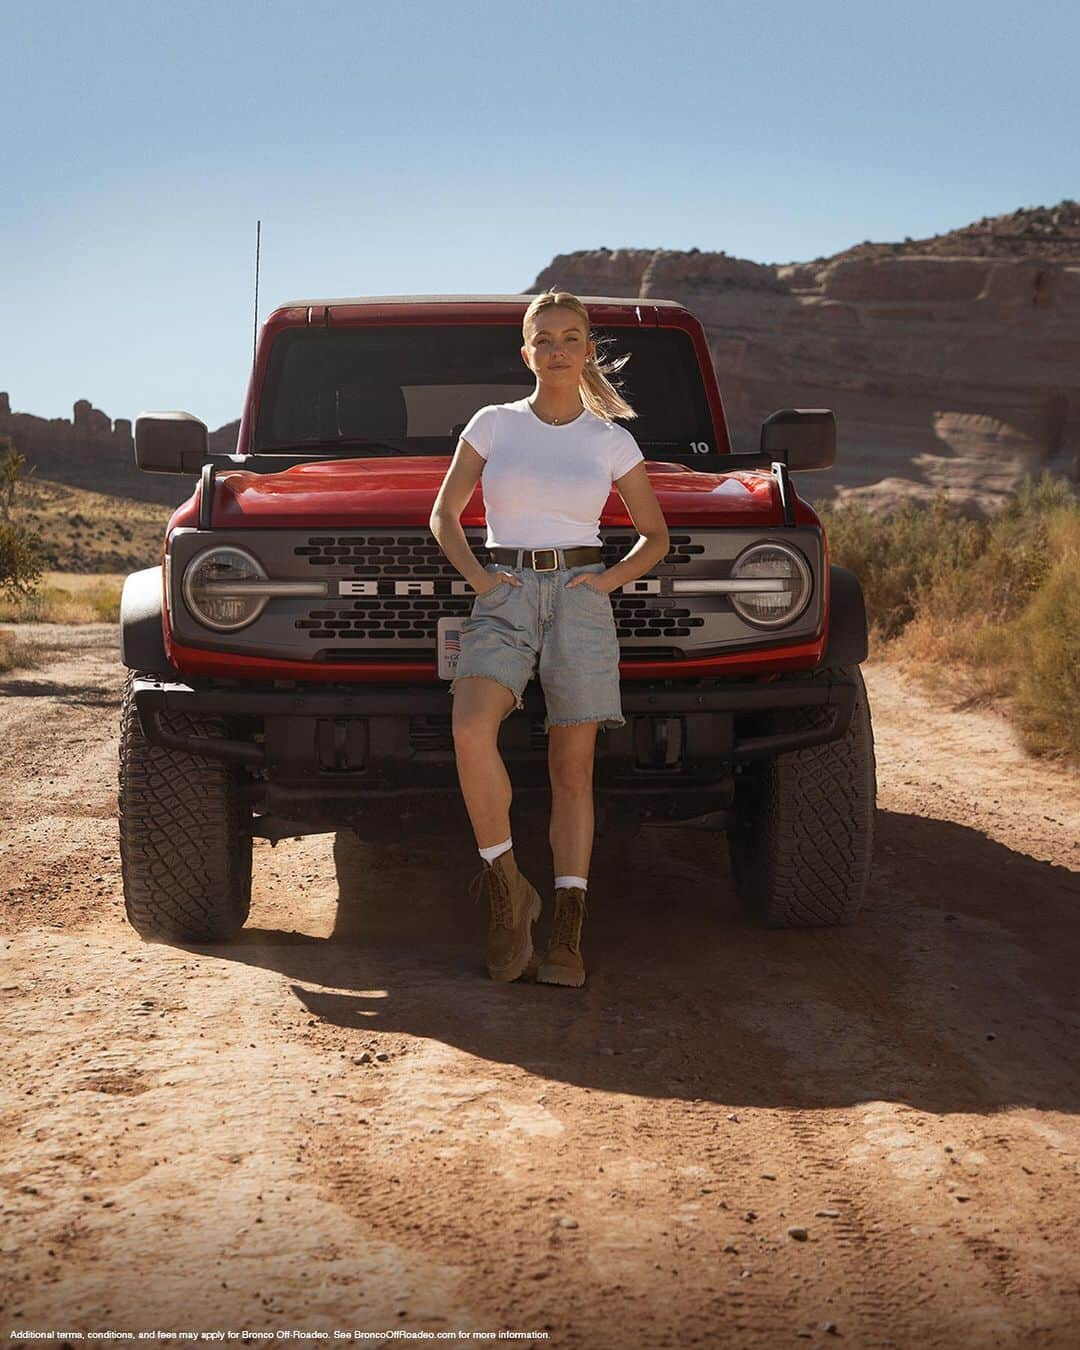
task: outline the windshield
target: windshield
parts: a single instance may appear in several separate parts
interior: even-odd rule
[[[536,382],[521,358],[521,327],[511,324],[399,325],[285,329],[274,340],[257,418],[254,447],[257,452],[294,450],[310,445],[326,453],[373,454],[452,455],[461,431],[477,408],[531,396]],[[630,358],[612,380],[639,414],[637,418],[616,420],[629,429],[644,451],[669,459],[717,450],[703,382],[689,335],[681,330],[614,326],[595,329],[600,359],[630,353]]]

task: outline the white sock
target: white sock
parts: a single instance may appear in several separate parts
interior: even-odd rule
[[[512,837],[509,837],[501,843],[479,849],[479,853],[484,860],[491,864],[500,855],[506,851],[510,850],[512,846]]]
[[[587,889],[587,880],[585,877],[570,875],[563,875],[561,876],[556,876],[554,883],[556,889],[563,887],[568,887],[572,886]]]

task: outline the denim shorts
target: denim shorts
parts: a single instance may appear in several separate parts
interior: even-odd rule
[[[600,573],[607,570],[603,561],[550,571],[491,563],[484,570],[510,573],[523,581],[518,587],[505,580],[475,597],[471,614],[461,624],[460,655],[449,693],[453,694],[457,678],[483,675],[513,691],[517,709],[523,709],[522,692],[537,668],[547,710],[544,727],[598,722],[600,731],[625,725],[621,707],[619,667],[620,651],[610,596],[585,583],[567,590],[567,582],[583,572]]]

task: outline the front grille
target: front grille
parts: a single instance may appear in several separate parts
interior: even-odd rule
[[[346,535],[313,535],[292,550],[297,557],[305,559],[309,566],[332,574],[364,577],[447,576],[458,580],[458,574],[451,566],[431,535],[417,532],[390,534],[381,531],[368,533],[351,532]]]
[[[179,641],[232,653],[322,663],[369,661],[432,663],[436,655],[438,619],[466,619],[476,597],[424,527],[316,530],[176,530],[171,539],[174,626]],[[821,630],[821,532],[809,526],[771,530],[712,527],[670,529],[670,551],[646,575],[610,596],[623,661],[675,661],[809,637]],[[742,550],[768,536],[781,536],[804,551],[815,579],[814,595],[805,613],[786,631],[766,634],[741,619],[724,593],[674,593],[671,582],[725,578]],[[233,632],[216,634],[195,621],[184,604],[180,580],[189,561],[208,544],[236,544],[254,552],[270,578],[326,582],[327,594],[318,596],[274,596],[254,623]],[[630,552],[639,538],[634,530],[601,528],[603,565],[612,567]],[[468,527],[464,533],[478,560],[488,561],[482,528]]]
[[[467,615],[471,608],[471,600],[461,597],[441,598],[413,597],[387,597],[372,601],[345,602],[341,608],[310,610],[307,617],[295,619],[295,627],[314,640],[333,638],[370,640],[389,639],[432,639],[438,617],[456,613]]]
[[[398,534],[351,532],[345,535],[314,534],[292,551],[321,574],[336,578],[416,578],[445,584],[447,593],[434,596],[373,596],[357,600],[339,599],[333,607],[323,602],[295,620],[295,628],[314,644],[329,639],[369,644],[388,640],[412,643],[434,649],[437,618],[470,614],[473,595],[449,595],[449,584],[461,578],[429,535],[414,532]],[[619,640],[686,637],[705,623],[682,601],[614,593],[611,599]],[[669,551],[656,571],[678,569],[706,551],[690,534],[671,534]],[[637,536],[609,534],[602,542],[602,561],[609,567],[627,554]]]

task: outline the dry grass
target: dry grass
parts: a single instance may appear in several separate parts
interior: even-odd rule
[[[15,500],[14,518],[40,535],[43,565],[58,572],[88,574],[128,572],[156,564],[160,559],[163,537],[172,508],[101,493],[33,477],[19,482]]]
[[[1066,481],[1046,475],[1026,481],[1007,506],[987,521],[966,521],[941,499],[928,506],[906,505],[891,516],[875,516],[859,507],[822,512],[834,561],[857,570],[862,578],[872,624],[874,655],[898,662],[931,685],[971,704],[1000,705],[1015,719],[1025,747],[1032,753],[1080,762],[1080,591],[1075,582],[1080,561],[1080,500]]]
[[[36,645],[10,631],[0,628],[0,674],[19,669],[37,668],[41,661],[41,653]]]
[[[43,575],[40,587],[30,596],[13,600],[0,598],[0,622],[48,622],[70,624],[118,621],[121,593],[126,573],[112,573],[90,575],[79,573],[48,572]]]

